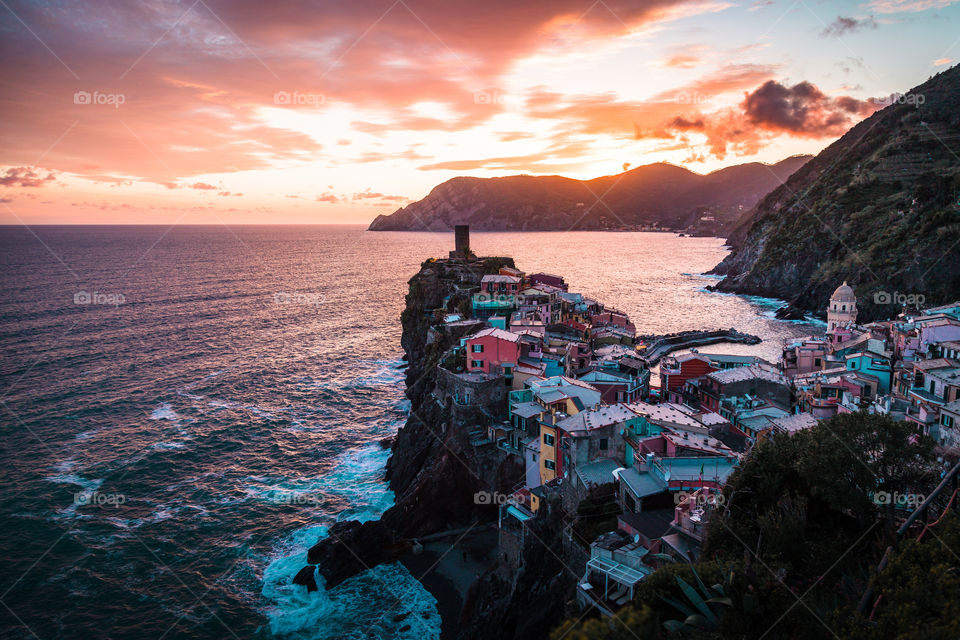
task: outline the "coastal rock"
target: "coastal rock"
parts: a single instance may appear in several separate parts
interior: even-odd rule
[[[775,313],[775,317],[780,320],[804,320],[806,317],[806,312],[789,303],[788,305],[778,309]]]
[[[318,567],[325,579],[327,589],[332,588],[349,578],[373,566],[386,562],[392,562],[409,548],[399,541],[390,528],[379,521],[370,521],[362,523],[355,521],[336,522],[330,529],[327,537],[309,549],[307,556],[307,562]],[[313,566],[305,566],[297,575],[304,574],[308,569],[312,571]]]
[[[297,585],[306,586],[309,593],[319,590],[316,582],[315,575],[316,567],[312,565],[307,565],[300,570],[294,577],[292,582]]]

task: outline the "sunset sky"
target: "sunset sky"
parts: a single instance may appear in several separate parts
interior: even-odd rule
[[[3,67],[0,97],[0,223],[199,223],[364,222],[426,195],[433,186],[457,175],[562,174],[580,179],[621,172],[624,166],[667,161],[701,173],[748,161],[774,162],[796,153],[815,153],[899,93],[960,61],[960,0],[759,1],[487,0],[343,0],[335,2],[237,0],[26,2],[0,0]]]

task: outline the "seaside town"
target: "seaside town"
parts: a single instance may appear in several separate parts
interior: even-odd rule
[[[570,525],[564,543],[581,550],[585,569],[576,591],[579,604],[608,613],[630,601],[639,582],[666,562],[696,562],[712,512],[722,506],[724,483],[759,442],[813,427],[820,421],[842,413],[868,412],[906,421],[936,442],[944,469],[960,459],[960,303],[905,311],[893,319],[859,325],[855,291],[843,281],[825,302],[826,332],[784,342],[778,363],[754,356],[699,352],[696,346],[723,341],[752,343],[758,340],[735,331],[691,332],[653,339],[641,335],[626,314],[570,289],[561,275],[525,272],[505,265],[465,291],[471,302],[452,313],[447,303],[430,313],[430,334],[453,337],[454,347],[441,356],[432,397],[445,411],[448,428],[466,430],[477,459],[512,461],[523,469],[523,480],[508,493],[477,493],[476,502],[498,506],[498,547],[507,565],[522,566],[527,523],[543,514],[545,503],[559,505]],[[476,258],[469,249],[469,228],[456,228],[456,248],[442,264],[468,267]],[[616,522],[607,530],[597,530],[595,522]]]

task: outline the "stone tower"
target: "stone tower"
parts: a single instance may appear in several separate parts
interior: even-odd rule
[[[455,225],[454,229],[455,239],[455,250],[450,252],[450,259],[457,260],[469,260],[475,257],[470,250],[469,233],[469,225]]]
[[[832,333],[839,328],[846,327],[855,323],[857,315],[856,301],[856,297],[853,289],[845,281],[832,293],[827,311],[827,333]]]

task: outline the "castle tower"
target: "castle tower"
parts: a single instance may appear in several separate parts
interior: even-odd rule
[[[855,323],[857,315],[856,301],[856,297],[853,289],[845,281],[831,295],[827,311],[827,333],[832,334],[839,328],[844,328]]]
[[[470,249],[469,244],[469,225],[455,225],[454,229],[455,235],[455,251],[464,256],[469,255]]]
[[[450,252],[450,259],[457,260],[470,260],[475,257],[470,250],[469,233],[469,225],[455,225],[454,229],[455,239],[455,250]]]

